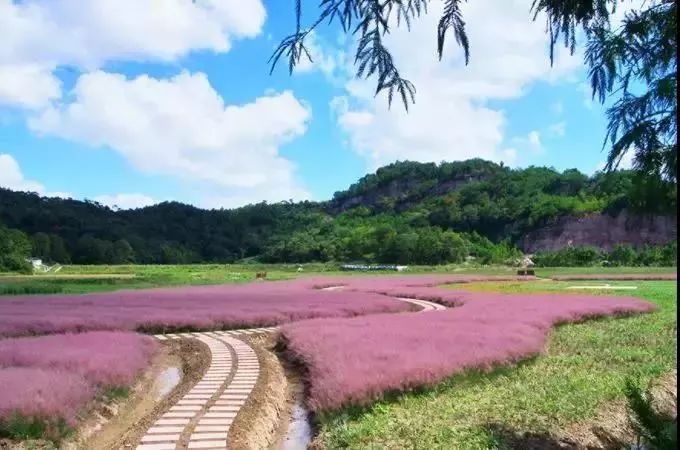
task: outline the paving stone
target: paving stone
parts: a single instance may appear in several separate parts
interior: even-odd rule
[[[197,425],[194,430],[196,432],[228,432],[230,426],[226,425]]]
[[[147,434],[161,434],[176,433],[180,433],[184,430],[185,426],[153,426],[147,430]]]
[[[165,442],[176,442],[180,437],[180,433],[174,434],[148,434],[143,437],[141,441],[142,443]]]
[[[202,416],[209,419],[212,418],[235,418],[237,413],[233,412],[209,411]]]
[[[199,425],[213,425],[226,426],[230,426],[233,421],[233,418],[203,418],[199,421]]]
[[[226,444],[225,440],[219,440],[215,441],[190,441],[188,445],[188,449],[214,449],[212,450],[222,449],[226,450]]]
[[[163,417],[170,418],[189,418],[194,417],[195,413],[195,412],[188,411],[176,412],[172,411],[174,412],[168,412],[163,415]]]
[[[200,411],[203,407],[199,405],[176,405],[170,408],[171,413],[172,412],[181,411]]]
[[[175,450],[176,446],[175,442],[171,444],[167,443],[157,443],[155,444],[142,444],[137,446],[135,450]]]
[[[190,438],[190,442],[197,440],[214,440],[221,439],[226,441],[227,437],[227,432],[223,430],[219,432],[196,432],[192,434]]]
[[[191,419],[187,418],[159,418],[154,425],[154,426],[177,425],[185,425],[189,423]]]

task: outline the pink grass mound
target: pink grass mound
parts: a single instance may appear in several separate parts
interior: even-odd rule
[[[408,389],[437,382],[451,375],[471,369],[487,370],[499,365],[512,363],[538,354],[543,350],[549,330],[556,324],[580,321],[590,318],[652,311],[655,305],[633,298],[617,297],[558,295],[512,295],[459,292],[405,283],[394,283],[390,286],[378,283],[372,288],[395,295],[416,298],[434,299],[442,303],[458,306],[445,311],[401,314],[384,314],[346,319],[317,319],[286,325],[281,330],[280,343],[290,358],[305,366],[308,389],[308,406],[315,411],[334,409],[349,404],[362,404],[378,398],[386,391]],[[356,288],[357,284],[349,283],[347,288]]]
[[[158,345],[152,337],[126,332],[104,332],[87,333],[26,338],[5,339],[0,341],[0,421],[9,419],[14,414],[51,421],[63,420],[71,425],[75,422],[78,412],[85,408],[98,392],[107,387],[125,387],[132,383],[137,375],[149,365]]]
[[[240,285],[201,286],[123,291],[82,295],[60,295],[0,297],[0,336],[15,336],[91,330],[136,330],[150,332],[162,332],[186,330],[225,329],[249,326],[265,326],[318,317],[348,317],[372,313],[407,311],[410,306],[376,294],[365,292],[334,292],[315,289],[312,283],[303,279],[278,282],[264,282]]]
[[[15,415],[47,421],[54,421],[63,420],[70,425],[74,424],[78,410],[90,400],[94,394],[92,386],[81,376],[76,373],[35,368],[0,368],[0,421],[8,419]]]
[[[5,339],[0,341],[0,367],[37,367],[46,369],[63,370],[79,374],[95,385],[124,386],[130,384],[138,372],[148,365],[157,345],[153,338],[128,332],[112,332],[102,331],[79,334],[71,334],[26,338]]]

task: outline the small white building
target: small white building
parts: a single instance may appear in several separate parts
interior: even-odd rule
[[[34,270],[42,270],[46,267],[43,263],[42,259],[36,258],[29,258],[28,260],[31,264]]]

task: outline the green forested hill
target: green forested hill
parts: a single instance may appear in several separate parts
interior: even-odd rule
[[[589,177],[575,170],[560,172],[547,168],[512,169],[479,159],[459,162],[436,164],[405,162],[392,164],[364,177],[326,202],[258,204],[230,210],[205,210],[175,202],[167,202],[141,209],[116,211],[93,202],[40,197],[34,194],[0,190],[0,222],[5,228],[21,230],[31,240],[33,256],[60,263],[153,263],[230,262],[250,257],[269,262],[343,261],[357,260],[399,263],[435,263],[460,261],[469,255],[495,262],[518,254],[514,246],[526,232],[555,224],[562,217],[601,213],[614,215],[625,209],[635,214],[675,215],[676,205],[675,186],[658,180],[638,179],[632,171],[621,171]]]

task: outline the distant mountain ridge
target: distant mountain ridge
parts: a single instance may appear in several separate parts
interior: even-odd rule
[[[588,176],[574,170],[559,171],[540,167],[512,169],[480,158],[465,161],[436,164],[431,163],[399,162],[381,168],[323,202],[301,202],[261,203],[228,210],[206,210],[176,202],[167,202],[139,209],[116,211],[95,202],[41,197],[35,194],[0,189],[0,224],[22,231],[31,237],[35,255],[58,262],[97,263],[139,262],[144,263],[225,262],[249,259],[276,262],[295,262],[337,260],[412,263],[435,263],[459,261],[468,256],[482,257],[489,261],[508,257],[516,252],[514,245],[528,252],[571,245],[587,245],[609,248],[616,243],[629,243],[637,247],[676,240],[677,230],[675,186],[660,180],[645,180],[628,170]],[[61,248],[56,257],[52,248]]]

